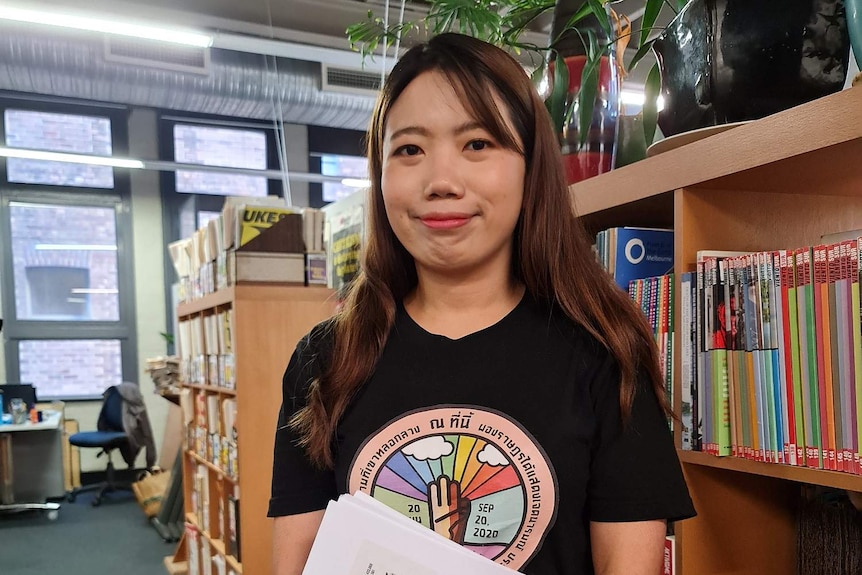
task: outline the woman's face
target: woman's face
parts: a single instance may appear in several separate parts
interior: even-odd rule
[[[465,109],[444,75],[437,72],[426,72],[414,79],[389,110],[383,141],[382,192],[387,216],[394,233],[415,260],[417,269],[454,274],[485,272],[500,265],[509,269],[512,253],[512,238],[522,205],[525,170],[525,161],[521,154],[502,147]],[[515,133],[503,103],[495,97],[496,104],[503,112],[511,132]]]

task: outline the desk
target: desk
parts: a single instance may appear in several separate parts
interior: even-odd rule
[[[0,424],[0,513],[31,510],[49,510],[49,518],[55,518],[60,505],[56,503],[44,503],[45,498],[62,496],[64,492],[62,477],[62,414],[58,412],[45,412],[44,421],[37,423],[26,422],[22,424]],[[34,503],[15,503],[16,499],[34,501]],[[13,444],[13,435],[16,439]]]

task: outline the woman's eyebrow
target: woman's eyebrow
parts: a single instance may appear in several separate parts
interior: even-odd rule
[[[401,136],[410,135],[417,135],[426,137],[430,137],[430,131],[426,128],[419,126],[407,126],[394,131],[389,137],[390,140],[394,140]],[[456,127],[452,130],[452,134],[456,136],[461,135],[467,132],[478,129],[484,129],[484,125],[474,120],[465,122]]]

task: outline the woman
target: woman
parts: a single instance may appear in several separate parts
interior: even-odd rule
[[[369,227],[362,272],[352,285],[336,319],[316,327],[298,346],[283,378],[284,401],[277,433],[270,515],[274,517],[274,559],[276,575],[300,574],[328,501],[343,492],[364,491],[435,531],[511,568],[530,574],[655,574],[660,565],[667,520],[694,515],[671,440],[656,349],[643,315],[594,260],[587,237],[574,213],[564,179],[558,143],[542,103],[522,68],[506,52],[469,37],[446,33],[410,50],[396,65],[383,88],[368,135],[370,171]]]

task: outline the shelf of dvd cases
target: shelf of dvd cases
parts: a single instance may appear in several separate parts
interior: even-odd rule
[[[787,250],[820,245],[822,236],[862,228],[862,88],[857,87],[727,130],[572,186],[573,199],[589,234],[617,226],[665,227],[674,229],[674,307],[681,309],[681,276],[696,271],[697,253],[704,250],[751,252]],[[675,525],[677,575],[784,575],[796,572],[797,524],[803,484],[862,491],[862,476],[851,473],[757,461],[738,457],[723,457],[680,449],[678,453],[699,516]],[[682,392],[681,337],[674,338],[674,409],[680,414]],[[682,333],[681,313],[674,313],[675,333]],[[682,448],[681,426],[674,425],[676,446]],[[862,425],[858,417],[847,420]]]

